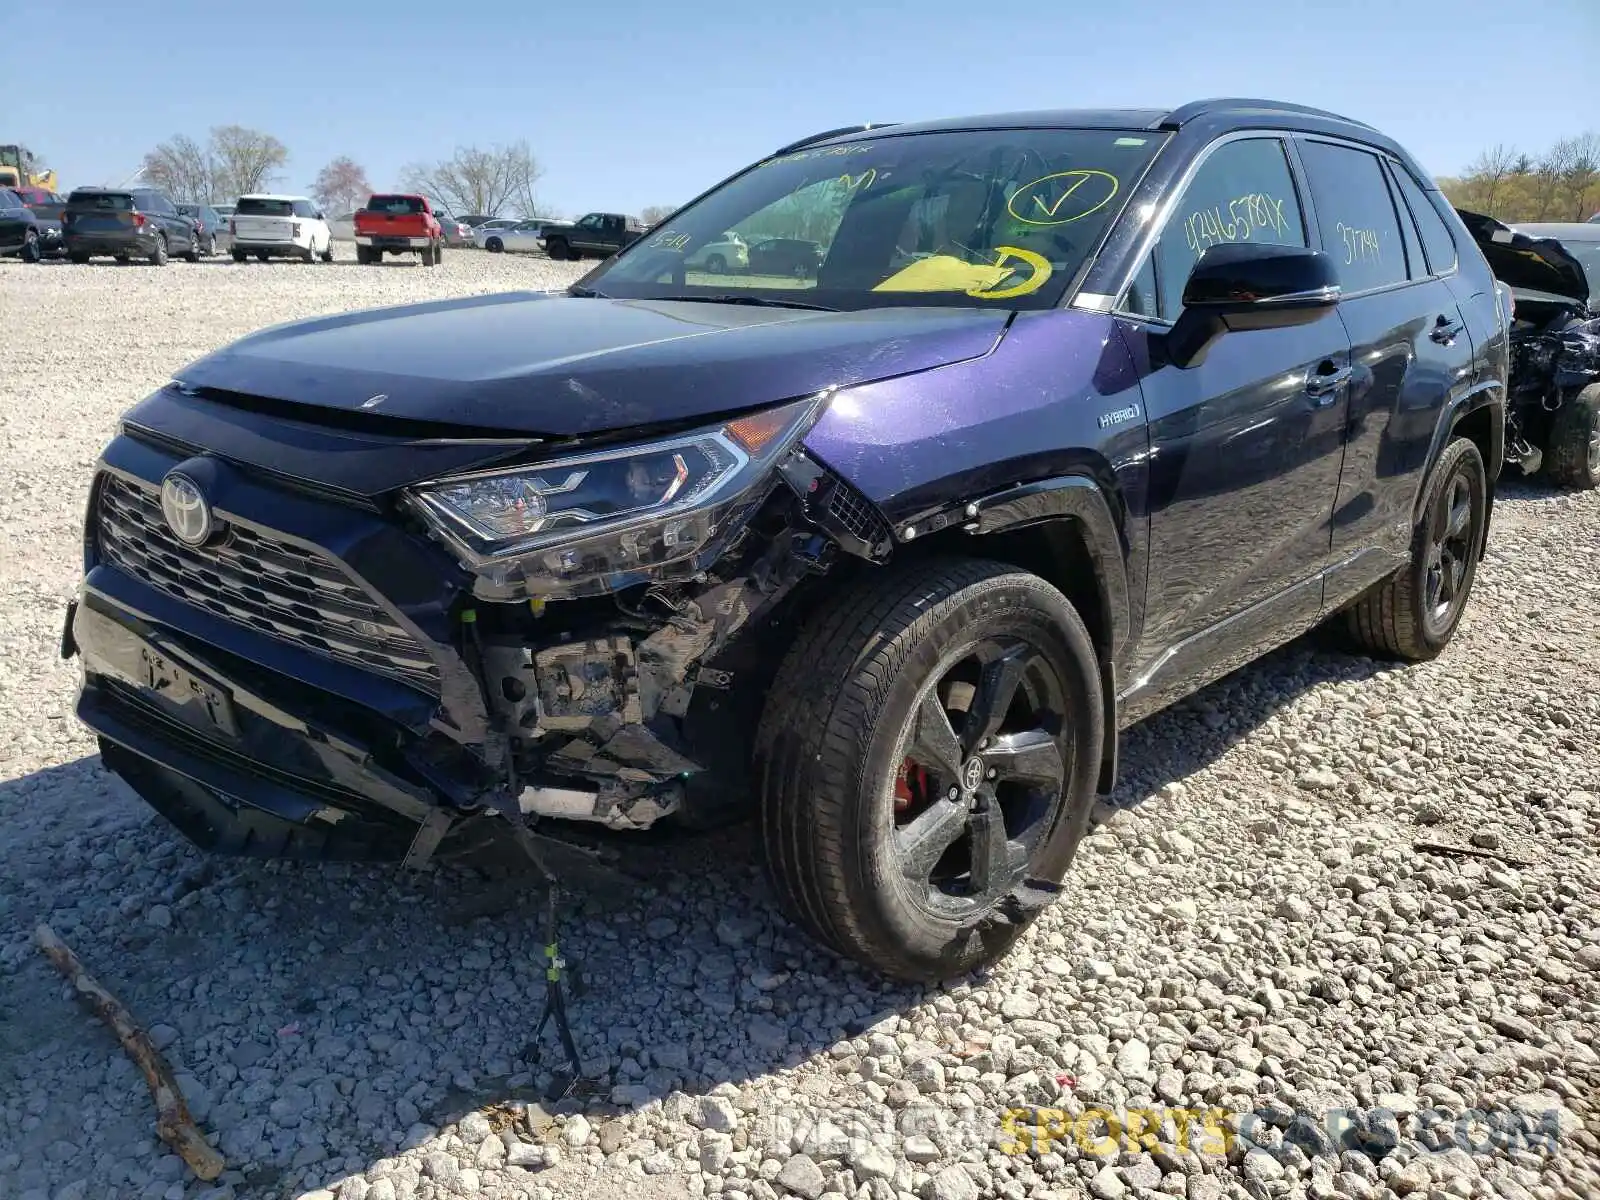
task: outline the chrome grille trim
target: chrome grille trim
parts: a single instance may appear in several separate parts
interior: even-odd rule
[[[399,626],[341,566],[327,557],[233,523],[221,541],[197,548],[186,547],[167,529],[157,489],[108,474],[101,478],[96,539],[101,556],[124,572],[170,596],[257,631],[345,663],[383,674],[437,695],[440,689],[438,668],[421,643]]]

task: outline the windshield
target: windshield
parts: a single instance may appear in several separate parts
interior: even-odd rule
[[[1582,241],[1569,238],[1562,241],[1562,246],[1571,256],[1579,261],[1582,266],[1591,291],[1600,290],[1600,241]]]
[[[800,150],[756,165],[653,231],[585,282],[604,294],[633,298],[745,297],[847,308],[932,304],[1040,308],[1054,306],[1129,194],[1165,137],[1148,131],[1016,129],[893,135]],[[725,256],[696,256],[697,249],[733,234],[746,244],[748,262],[731,266]],[[706,260],[721,268],[714,273],[700,269]]]

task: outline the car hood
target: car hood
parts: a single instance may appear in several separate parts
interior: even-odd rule
[[[186,367],[178,376],[188,388],[249,395],[352,412],[544,436],[578,436],[715,417],[839,387],[898,376],[981,356],[994,348],[1010,316],[1006,311],[957,308],[892,308],[847,313],[702,302],[581,298],[563,294],[514,293],[343,314],[263,329]]]
[[[1496,277],[1518,291],[1537,292],[1586,304],[1590,295],[1590,285],[1582,265],[1556,239],[1534,237],[1516,230],[1491,217],[1457,208],[1458,214],[1482,251]]]

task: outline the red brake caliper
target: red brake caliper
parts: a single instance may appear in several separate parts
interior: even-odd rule
[[[897,773],[895,784],[895,799],[894,810],[898,815],[925,801],[929,793],[929,781],[926,771],[909,757],[904,759]]]

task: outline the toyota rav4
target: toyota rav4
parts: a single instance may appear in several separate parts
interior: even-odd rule
[[[483,296],[317,318],[262,331],[198,361],[128,412],[99,463],[87,519],[85,581],[68,617],[62,653],[82,655],[79,715],[98,735],[105,762],[195,842],[225,852],[419,862],[594,824],[616,830],[756,815],[776,891],[790,916],[824,944],[893,977],[945,978],[997,959],[1060,889],[1097,795],[1113,788],[1119,730],[1333,616],[1368,653],[1417,661],[1440,654],[1461,621],[1487,533],[1504,440],[1508,316],[1474,240],[1413,159],[1372,127],[1295,105],[1229,99],[1162,111],[1064,111],[837,130],[786,147],[711,189],[562,293]],[[729,235],[818,245],[814,271],[699,271],[697,249]]]

